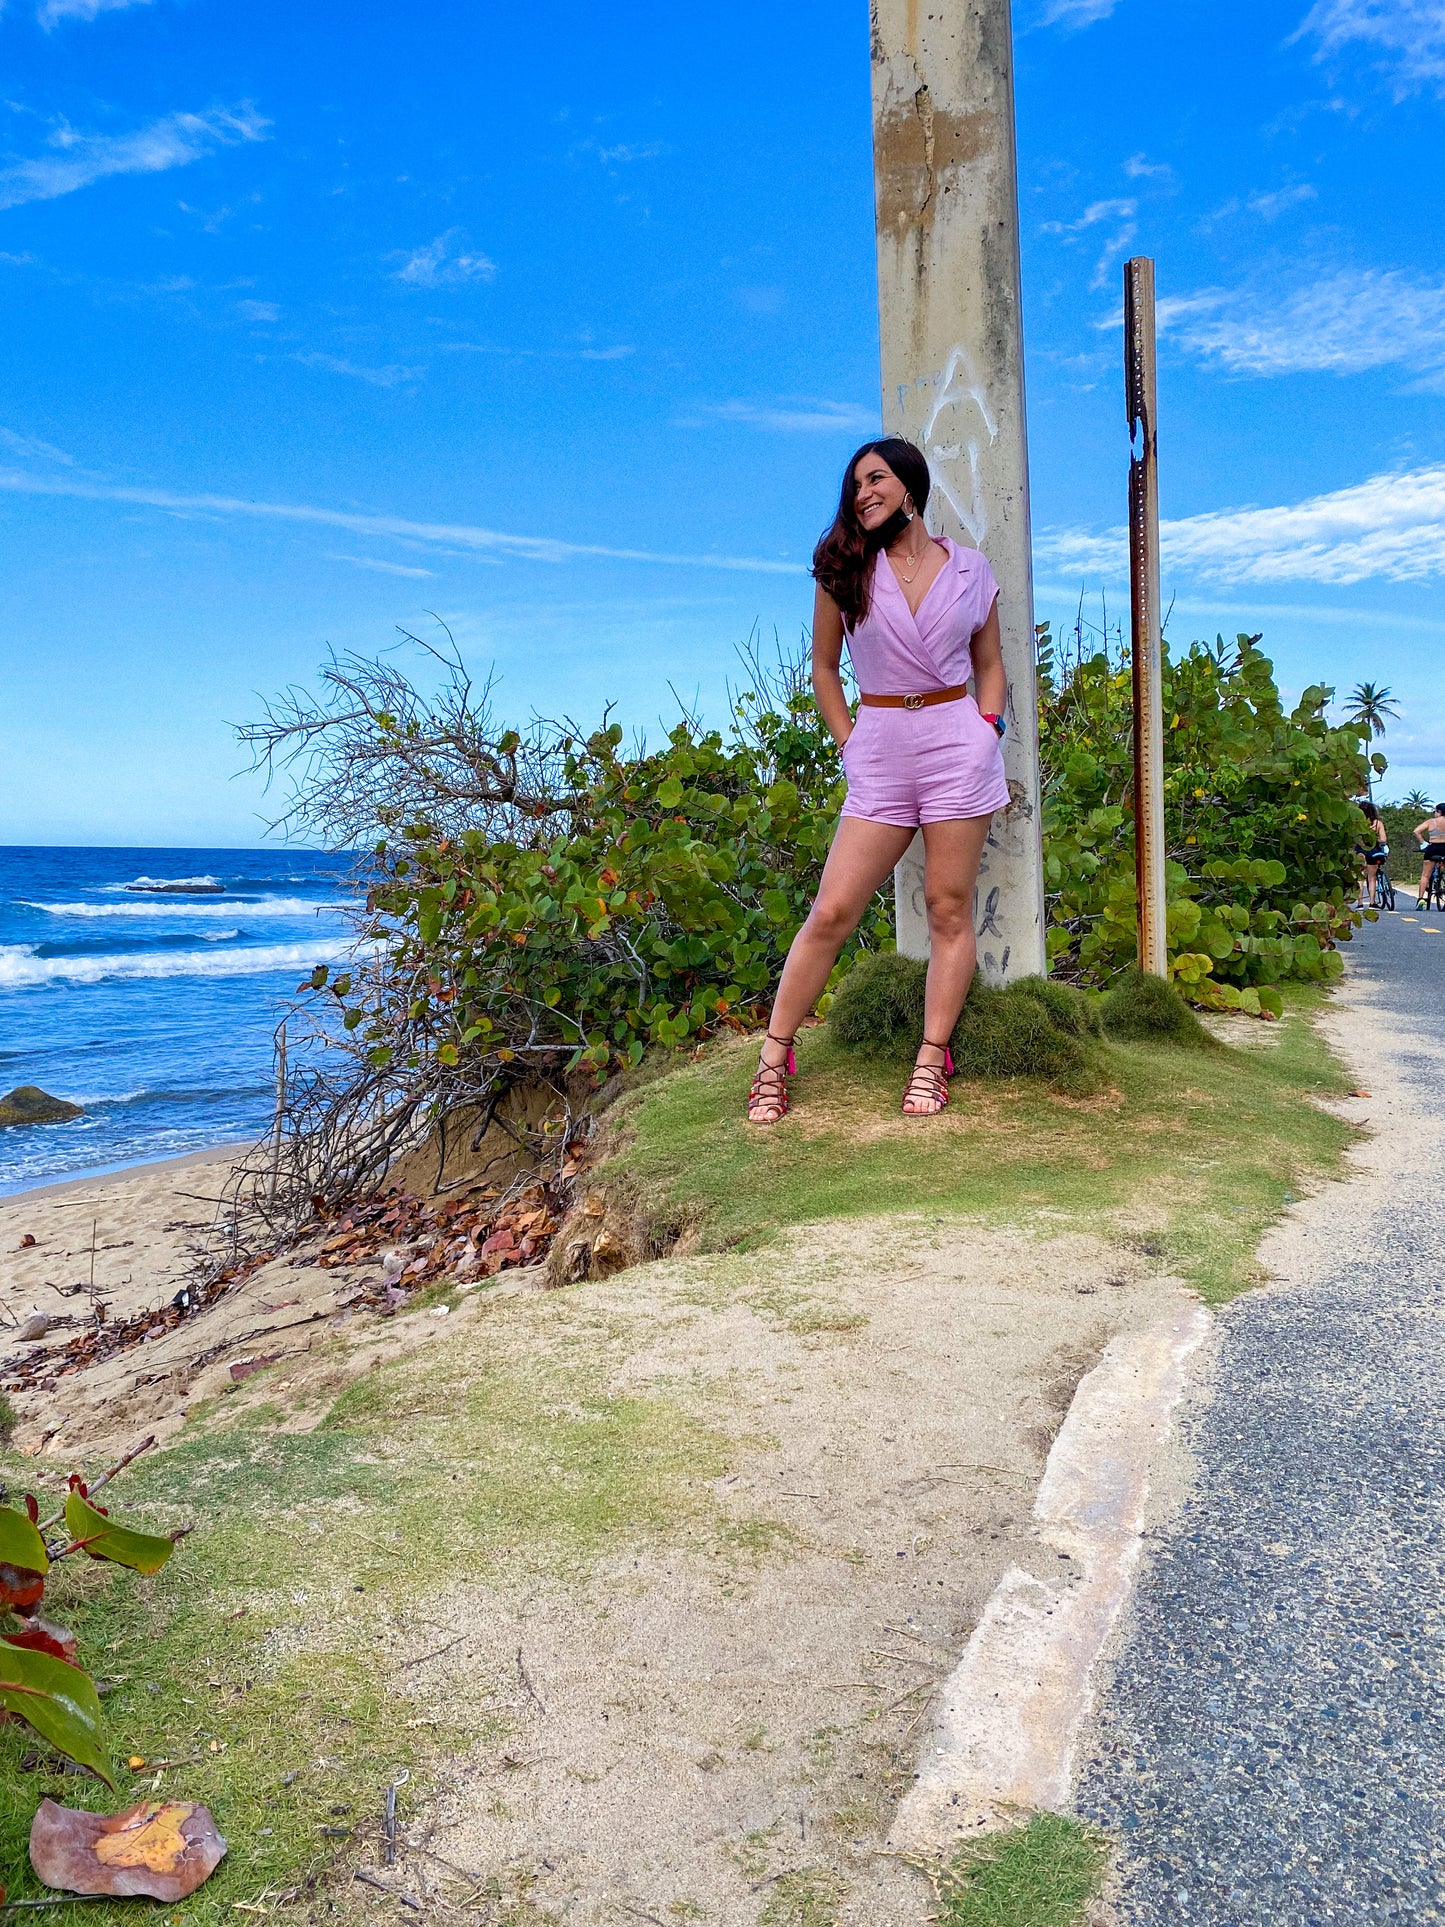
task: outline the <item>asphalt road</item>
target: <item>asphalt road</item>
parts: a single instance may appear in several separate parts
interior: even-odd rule
[[[1197,1484],[1166,1532],[1154,1537],[1091,1757],[1083,1766],[1077,1807],[1122,1842],[1118,1919],[1132,1927],[1299,1927],[1445,1921],[1445,1067],[1429,1043],[1445,1039],[1445,917],[1418,915],[1402,892],[1399,912],[1360,932],[1349,965],[1368,979],[1393,1035],[1392,1055],[1418,1118],[1399,1192],[1366,1214],[1342,1209],[1323,1241],[1328,1261],[1308,1282],[1241,1299],[1221,1315],[1216,1390],[1182,1426],[1198,1465]]]

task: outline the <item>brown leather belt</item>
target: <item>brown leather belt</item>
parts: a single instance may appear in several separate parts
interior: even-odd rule
[[[860,694],[860,704],[872,707],[899,708],[912,711],[959,700],[967,695],[967,685],[959,685],[921,694],[896,695],[890,694]]]

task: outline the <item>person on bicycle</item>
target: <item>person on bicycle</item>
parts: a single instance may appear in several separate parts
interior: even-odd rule
[[[1427,895],[1438,866],[1445,861],[1445,802],[1436,802],[1432,815],[1417,825],[1413,834],[1421,847],[1422,870],[1416,908],[1427,908]]]
[[[1357,907],[1367,908],[1375,905],[1379,896],[1378,879],[1389,854],[1385,822],[1376,804],[1371,800],[1363,800],[1359,806],[1365,819],[1365,827],[1355,846],[1355,852],[1362,860],[1364,873]]]

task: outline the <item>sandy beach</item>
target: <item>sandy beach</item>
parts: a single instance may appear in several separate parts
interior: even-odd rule
[[[0,1200],[0,1318],[6,1330],[0,1381],[17,1416],[14,1441],[23,1452],[71,1455],[126,1449],[148,1431],[163,1439],[179,1430],[196,1398],[241,1383],[250,1364],[294,1349],[293,1331],[336,1316],[350,1279],[338,1271],[271,1263],[233,1286],[198,1318],[177,1319],[170,1303],[186,1281],[196,1241],[212,1226],[237,1147],[224,1147],[99,1176],[52,1185]],[[77,1350],[78,1340],[149,1315],[156,1321],[124,1348],[90,1355]]]

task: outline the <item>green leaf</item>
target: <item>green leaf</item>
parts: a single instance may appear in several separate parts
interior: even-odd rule
[[[71,1759],[93,1770],[114,1792],[118,1791],[105,1740],[100,1702],[94,1684],[80,1669],[48,1654],[22,1648],[0,1640],[0,1706],[24,1720],[47,1741]]]
[[[10,1507],[0,1507],[0,1562],[44,1574],[50,1567],[44,1539],[28,1516]]]
[[[49,1564],[44,1540],[29,1518],[11,1508],[0,1508],[0,1610],[15,1609],[24,1612],[33,1611],[43,1596]]]
[[[65,1521],[72,1540],[92,1558],[106,1560],[145,1574],[154,1573],[168,1560],[175,1548],[172,1539],[143,1533],[114,1523],[77,1492],[71,1491],[65,1503]]]

